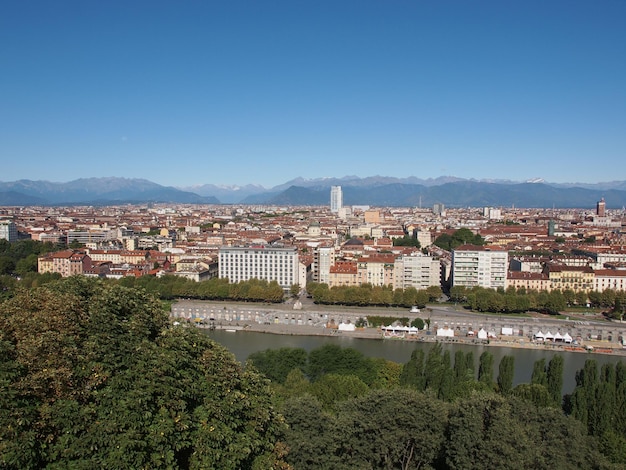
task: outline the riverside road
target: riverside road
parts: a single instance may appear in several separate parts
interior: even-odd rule
[[[239,327],[262,331],[263,327],[276,326],[288,327],[292,331],[299,326],[314,333],[319,328],[319,334],[324,334],[324,329],[334,328],[341,324],[357,324],[370,316],[391,317],[420,318],[430,325],[428,333],[433,334],[440,328],[453,329],[455,337],[462,338],[475,333],[482,329],[498,337],[502,336],[503,328],[512,331],[511,339],[531,341],[537,333],[568,334],[579,344],[589,343],[612,348],[620,348],[626,335],[626,323],[608,321],[594,316],[573,315],[564,320],[544,315],[527,316],[523,317],[506,315],[481,314],[466,311],[455,305],[430,305],[419,313],[412,313],[407,309],[394,308],[326,306],[316,305],[309,301],[296,305],[292,303],[276,304],[220,302],[189,300],[180,300],[172,305],[172,317],[198,323],[213,325],[218,328]],[[381,334],[372,328],[366,328],[367,336]]]

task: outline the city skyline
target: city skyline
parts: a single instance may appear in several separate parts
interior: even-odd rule
[[[0,152],[7,163],[0,178],[4,182],[24,179],[66,182],[81,178],[112,176],[143,179],[170,186],[257,184],[269,188],[300,177],[311,179],[342,175],[432,178],[454,176],[459,178],[524,181],[539,177],[551,183],[598,183],[626,179],[620,172],[626,149],[626,63],[618,58],[626,56],[625,4],[618,2],[527,2],[515,4],[487,1],[471,4],[455,1],[444,3],[319,2],[227,3],[109,2],[102,4],[33,2],[3,5],[0,90]]]

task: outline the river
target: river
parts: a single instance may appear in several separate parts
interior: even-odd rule
[[[246,331],[229,332],[224,330],[203,330],[210,337],[231,351],[239,362],[244,362],[250,354],[268,349],[291,348],[301,348],[310,351],[329,343],[356,349],[369,357],[380,357],[402,364],[407,363],[414,349],[419,348],[427,353],[433,343],[396,340],[368,339],[345,336],[317,336],[283,335]],[[617,363],[625,357],[618,356],[538,349],[511,348],[500,346],[472,345],[453,343],[442,343],[444,350],[449,350],[453,360],[455,351],[473,352],[477,371],[479,357],[487,349],[494,357],[494,381],[497,377],[499,362],[504,355],[512,355],[515,359],[514,385],[530,382],[534,363],[544,357],[547,363],[556,354],[562,354],[564,361],[563,393],[571,393],[575,386],[575,375],[578,370],[582,369],[586,360],[591,358],[595,360],[600,368],[604,363]]]

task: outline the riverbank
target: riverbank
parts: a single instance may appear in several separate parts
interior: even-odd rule
[[[395,308],[322,306],[313,304],[295,307],[288,304],[259,304],[184,300],[173,303],[171,314],[173,318],[188,322],[204,328],[294,336],[328,336],[371,339],[398,342],[442,343],[554,351],[558,351],[626,356],[626,351],[622,346],[622,339],[626,337],[626,325],[593,318],[567,317],[563,319],[540,315],[526,316],[485,315],[458,309],[449,305],[430,306],[417,313]],[[399,331],[384,335],[380,328],[352,328],[371,316],[388,317],[390,324],[398,318],[406,318],[409,322],[419,317],[430,326],[430,331],[421,330],[417,335]],[[568,337],[568,341],[535,341],[537,334]],[[454,332],[454,336],[436,336],[438,328]],[[477,338],[480,331],[487,332],[489,338]]]
[[[384,341],[395,341],[429,343],[439,343],[459,344],[471,346],[480,346],[514,348],[560,352],[573,352],[589,354],[607,354],[626,357],[626,350],[606,341],[588,341],[583,345],[574,345],[562,343],[544,342],[536,342],[521,338],[509,337],[491,338],[486,340],[473,337],[440,337],[422,332],[418,335],[410,337],[385,337],[382,331],[377,328],[358,328],[353,331],[342,331],[336,328],[331,328],[307,325],[277,324],[256,324],[252,323],[240,326],[237,330],[237,334],[244,334],[248,331],[252,332],[296,336],[337,336],[366,339],[374,339]],[[225,325],[222,329],[229,329]]]

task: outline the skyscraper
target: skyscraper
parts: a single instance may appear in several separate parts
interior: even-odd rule
[[[597,206],[596,215],[600,217],[605,217],[605,212],[606,204],[604,198],[600,198],[602,199],[598,202],[597,201]]]
[[[18,237],[18,232],[16,224],[10,220],[0,220],[0,239],[4,239],[10,242],[17,241]]]
[[[332,186],[330,194],[330,208],[331,212],[336,213],[343,207],[343,196],[341,186]]]

